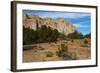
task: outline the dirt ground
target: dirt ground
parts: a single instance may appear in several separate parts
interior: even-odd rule
[[[32,62],[47,61],[56,61],[63,60],[63,58],[62,57],[58,57],[56,54],[56,52],[62,43],[68,46],[68,52],[70,52],[71,56],[76,56],[77,57],[77,61],[78,60],[90,59],[91,57],[91,47],[90,46],[88,47],[81,46],[85,43],[84,42],[83,43],[84,39],[78,39],[71,41],[70,39],[69,41],[63,40],[58,41],[55,43],[40,43],[35,45],[37,46],[30,48],[32,49],[24,50],[23,51],[23,62]],[[47,56],[47,53],[50,52],[52,53],[52,56],[51,57]],[[89,41],[90,43],[90,40]]]

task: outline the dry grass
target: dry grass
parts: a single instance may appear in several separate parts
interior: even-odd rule
[[[84,39],[74,39],[76,40],[71,41],[73,40],[69,40],[65,41],[67,40],[62,40],[58,41],[55,43],[41,43],[37,44],[37,47],[33,47],[32,49],[28,50],[24,50],[23,53],[23,62],[32,62],[47,61],[52,61],[65,60],[61,57],[59,57],[56,55],[56,51],[58,51],[58,49],[62,43],[63,43],[63,44],[68,46],[69,55],[72,57],[75,57],[73,56],[77,57],[78,60],[89,59],[91,58],[90,52],[91,54],[91,48],[89,47],[83,47],[80,45],[84,45]],[[51,51],[53,55],[49,57],[47,55],[48,50],[50,53]],[[87,40],[90,42],[90,39]]]

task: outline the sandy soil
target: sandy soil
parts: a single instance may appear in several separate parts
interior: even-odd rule
[[[23,62],[32,62],[47,61],[54,61],[63,60],[63,58],[62,57],[58,57],[56,54],[56,52],[62,43],[68,46],[68,50],[69,54],[73,57],[76,56],[78,60],[90,59],[91,57],[90,53],[91,55],[91,51],[90,47],[83,47],[82,44],[84,44],[83,40],[85,39],[79,39],[77,40],[71,41],[70,39],[69,41],[63,40],[59,41],[55,43],[40,43],[36,45],[38,46],[34,47],[30,48],[32,49],[27,50],[23,50]],[[53,55],[50,57],[47,56],[47,52],[52,52]]]

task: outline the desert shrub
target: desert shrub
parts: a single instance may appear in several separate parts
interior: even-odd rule
[[[55,28],[54,31],[51,27],[43,26],[45,25],[41,26],[41,27],[38,31],[38,42],[52,42],[57,41],[58,36],[59,34],[57,30]]]
[[[74,32],[67,35],[67,37],[71,39],[82,39],[83,37],[83,35],[77,31]]]
[[[85,43],[80,46],[82,47],[90,47],[89,41],[86,39],[84,39],[83,43]]]
[[[77,58],[76,54],[72,54],[71,52],[68,52],[68,46],[66,46],[63,44],[62,43],[60,49],[59,47],[57,52],[56,50],[56,53],[58,57],[62,57],[63,60],[76,60]]]
[[[23,27],[23,43],[24,45],[29,44],[39,43],[48,42],[53,42],[57,41],[58,36],[59,38],[59,33],[55,28],[54,30],[50,27],[48,27],[44,25],[42,26],[36,30],[35,30],[28,28]]]
[[[84,44],[88,44],[88,40],[86,39],[84,39]]]
[[[63,33],[60,33],[59,36],[60,39],[63,40],[67,40],[67,36]]]
[[[37,36],[35,35],[37,35],[35,31],[29,28],[27,28],[23,27],[23,43],[24,45],[29,44],[35,43],[37,40]]]
[[[91,38],[91,33],[87,33],[89,34],[84,35],[84,38]]]
[[[38,46],[39,50],[43,50],[46,49],[40,46]]]
[[[67,52],[68,54],[68,46],[66,46],[63,44],[62,43],[60,48],[58,48],[58,51],[56,51],[57,56],[62,57],[64,57]]]
[[[49,51],[47,52],[46,53],[46,57],[52,57],[53,55],[53,53]]]
[[[71,38],[71,42],[74,42],[73,38],[72,40]]]

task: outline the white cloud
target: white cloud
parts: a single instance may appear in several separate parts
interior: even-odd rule
[[[72,24],[77,28],[89,28],[91,26],[86,25],[76,24]]]
[[[90,13],[80,12],[70,12],[56,11],[41,11],[33,12],[35,11],[30,11],[29,14],[36,14],[42,17],[46,17],[47,16],[55,18],[59,17],[66,18],[79,18],[87,16],[90,16]],[[26,12],[27,12],[27,11],[26,10]]]
[[[65,17],[70,18],[79,18],[87,16],[91,16],[90,15],[89,13],[82,13],[70,12],[49,12],[51,13],[41,14],[42,17],[48,16],[57,18],[58,17],[62,17],[67,18]]]
[[[83,13],[67,13],[63,15],[69,18],[79,18],[87,16],[89,16],[89,14]]]

